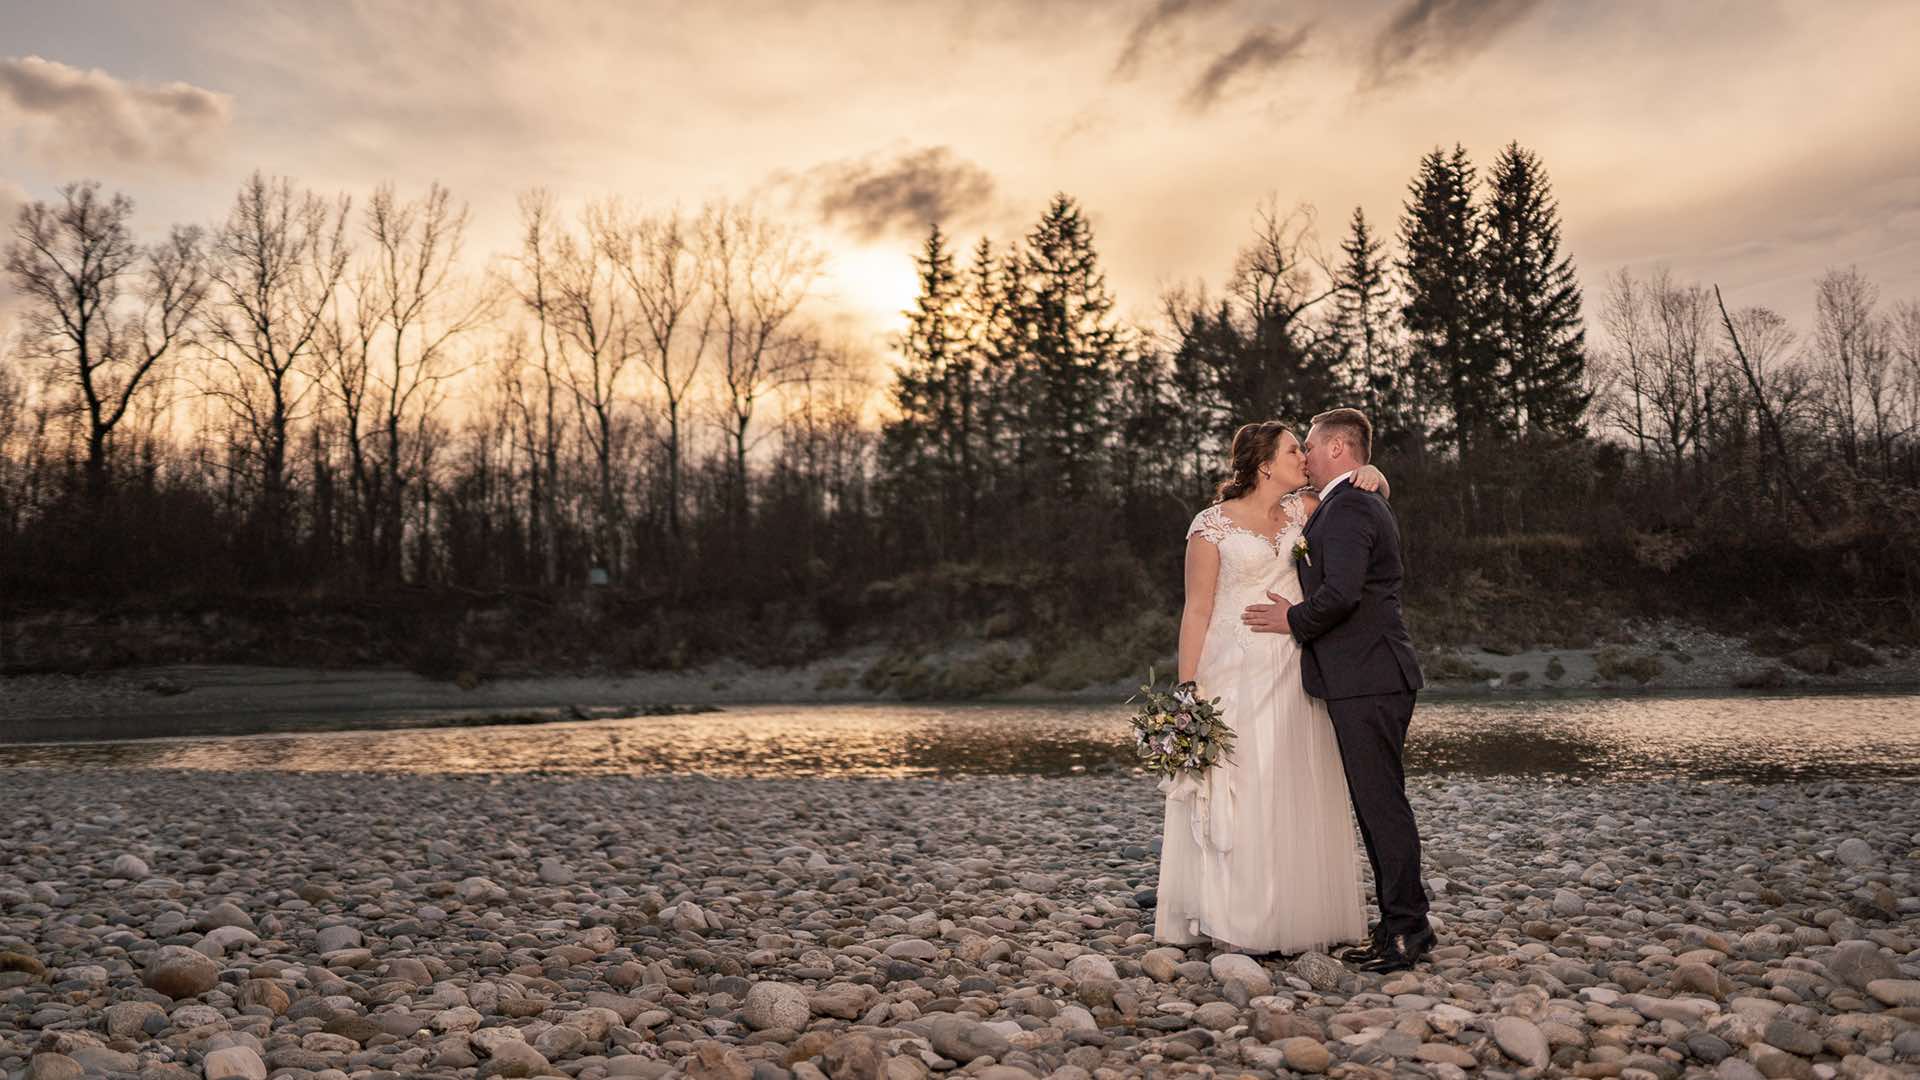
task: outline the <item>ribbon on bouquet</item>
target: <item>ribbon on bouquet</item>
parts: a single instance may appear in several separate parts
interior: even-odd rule
[[[1163,777],[1157,788],[1171,801],[1187,802],[1190,829],[1197,845],[1219,852],[1231,851],[1233,841],[1234,795],[1231,780],[1232,770],[1216,765],[1197,777],[1192,771],[1183,771],[1171,777]]]

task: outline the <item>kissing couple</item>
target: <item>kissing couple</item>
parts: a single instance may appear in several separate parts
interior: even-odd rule
[[[1187,773],[1160,783],[1167,796],[1153,937],[1173,946],[1204,943],[1247,954],[1293,953],[1361,942],[1341,958],[1367,972],[1401,971],[1418,964],[1435,943],[1422,876],[1418,830],[1404,787],[1402,754],[1422,676],[1401,612],[1402,557],[1386,479],[1371,463],[1373,425],[1361,411],[1343,407],[1315,416],[1303,442],[1278,420],[1249,424],[1236,431],[1216,501],[1192,519],[1185,556],[1185,596],[1178,646],[1178,679],[1196,683],[1201,699],[1216,699],[1235,736],[1231,755],[1202,774]],[[1355,820],[1372,870],[1380,918],[1368,927],[1354,849]]]

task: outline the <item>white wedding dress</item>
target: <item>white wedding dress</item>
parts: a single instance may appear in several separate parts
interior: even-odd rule
[[[1290,634],[1255,633],[1240,620],[1246,606],[1268,602],[1267,590],[1297,603],[1303,598],[1291,551],[1304,526],[1304,509],[1297,495],[1284,501],[1289,524],[1273,539],[1235,525],[1217,504],[1199,513],[1188,530],[1219,548],[1220,566],[1212,613],[1194,678],[1203,697],[1215,698],[1236,739],[1232,755],[1198,779],[1187,773],[1159,785],[1167,795],[1154,932],[1157,941],[1180,946],[1211,942],[1231,951],[1295,953],[1365,939],[1366,927],[1353,820],[1340,754],[1325,703],[1305,693],[1300,672],[1300,647]]]

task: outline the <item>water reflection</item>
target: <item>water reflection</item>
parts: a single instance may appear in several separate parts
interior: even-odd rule
[[[1073,705],[882,705],[760,706],[694,716],[646,717],[546,724],[0,746],[0,766],[179,768],[183,769],[432,773],[515,772],[586,774],[702,773],[719,776],[890,776],[988,774],[1062,775],[1132,769],[1124,707]],[[1920,777],[1920,697],[1904,694],[1438,700],[1421,705],[1409,740],[1409,771],[1478,775],[1550,774],[1635,779],[1679,777],[1769,780],[1839,777]]]

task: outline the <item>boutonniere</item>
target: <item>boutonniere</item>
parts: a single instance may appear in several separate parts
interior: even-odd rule
[[[1302,536],[1296,540],[1292,550],[1293,556],[1298,560],[1304,562],[1306,566],[1311,566],[1310,550],[1306,538]]]

